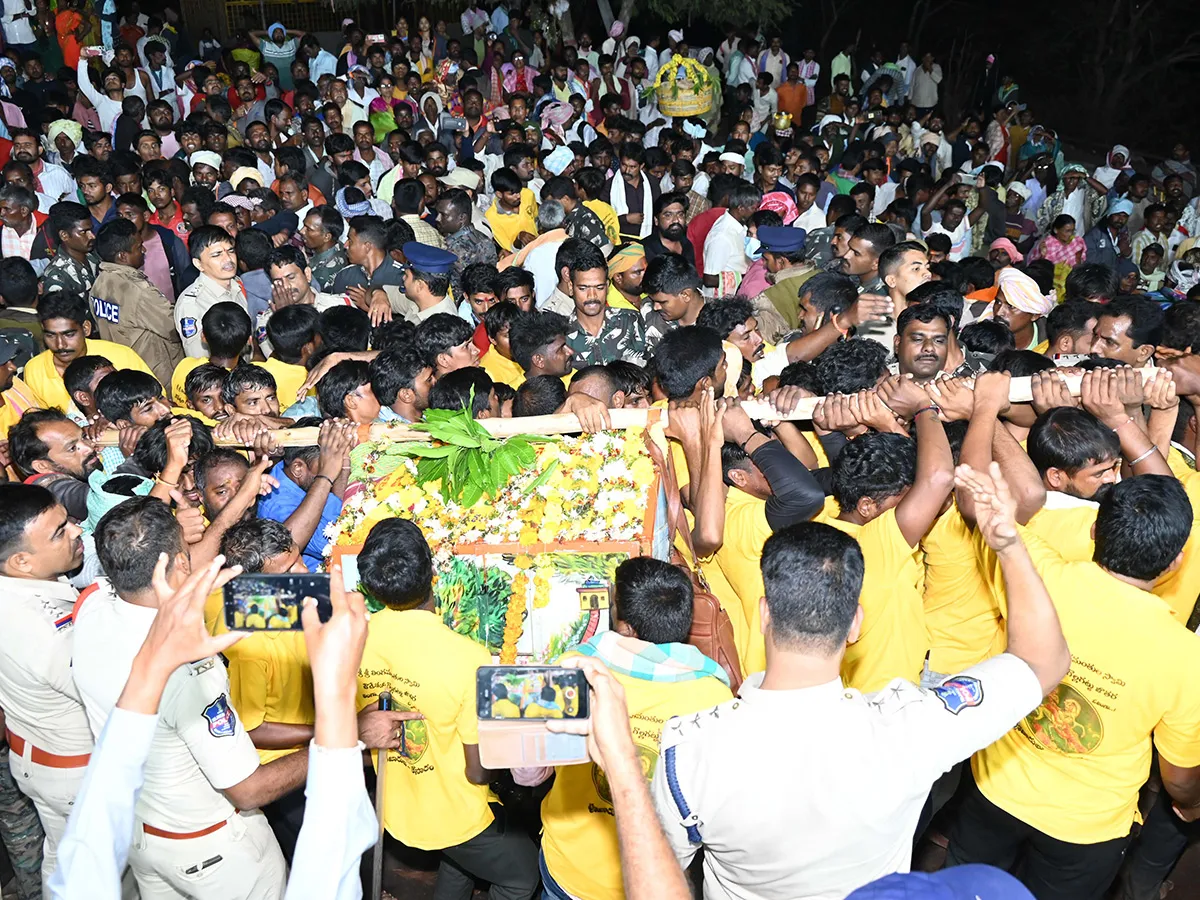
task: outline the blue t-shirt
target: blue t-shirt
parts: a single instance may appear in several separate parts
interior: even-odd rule
[[[285,471],[285,465],[282,460],[274,466],[270,473],[279,483],[279,487],[260,499],[258,505],[258,516],[283,523],[297,509],[304,499],[306,491],[289,478]],[[324,530],[340,515],[343,501],[331,492],[325,502],[319,523],[310,540],[302,550],[302,556],[306,565],[313,570],[324,562],[324,551],[329,542]]]

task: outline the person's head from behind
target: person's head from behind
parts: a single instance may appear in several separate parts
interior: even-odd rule
[[[995,355],[1015,348],[1016,341],[1010,329],[1000,322],[991,319],[974,322],[964,327],[959,334],[959,340],[964,349],[973,353]]]
[[[201,318],[201,333],[203,341],[208,349],[210,359],[225,361],[233,361],[241,357],[251,336],[252,326],[249,314],[239,305],[231,301],[222,301],[210,307]]]
[[[887,350],[877,341],[860,338],[854,338],[837,342],[818,355],[814,361],[818,376],[828,393],[854,393],[872,388],[887,372]]]
[[[66,510],[49,490],[34,484],[9,483],[0,485],[0,503],[5,513],[0,519],[0,573],[8,577],[44,580],[53,580],[79,567],[83,561],[83,546],[80,528],[69,520]]]
[[[320,347],[322,355],[335,352],[361,352],[367,349],[371,332],[370,317],[365,311],[353,306],[335,306],[320,312],[316,329],[320,339]]]
[[[517,390],[513,403],[513,417],[522,417],[554,414],[567,400],[567,390],[560,377],[549,375],[539,375],[526,379]]]
[[[528,377],[543,375],[562,376],[571,371],[572,350],[566,343],[568,324],[565,318],[553,312],[523,312],[512,320],[509,327],[509,344],[513,359],[524,370]]]
[[[430,549],[420,528],[410,520],[399,518],[382,520],[372,528],[357,558],[361,586],[367,596],[394,611],[412,610],[431,606],[433,598],[433,567]]]
[[[681,400],[701,396],[705,390],[712,389],[716,398],[723,396],[728,367],[720,335],[710,328],[695,325],[681,327],[668,332],[655,348],[653,358],[658,383],[669,400]]]
[[[151,375],[138,370],[126,369],[114,371],[99,382],[95,393],[96,402],[101,414],[114,426],[131,425],[150,427],[160,419],[170,415],[170,408],[164,397],[162,385]]]
[[[1180,567],[1193,522],[1193,510],[1184,487],[1175,477],[1162,475],[1144,475],[1124,480],[1115,486],[1100,500],[1093,531],[1094,542],[1093,561],[1112,574],[1139,582],[1148,587],[1157,583]]]
[[[266,326],[267,337],[271,344],[272,356],[282,362],[294,365],[304,365],[317,350],[319,343],[317,328],[320,315],[313,306],[305,304],[295,304],[284,307],[271,315]]]
[[[612,613],[613,629],[619,634],[657,644],[686,643],[692,625],[694,593],[691,579],[683,569],[667,562],[649,557],[629,558],[617,567],[615,577],[615,594]]]
[[[100,519],[95,532],[97,554],[105,573],[118,595],[126,599],[153,598],[153,578],[160,557],[166,556],[165,579],[171,587],[178,588],[191,572],[190,557],[183,539],[183,533],[168,505],[153,496],[129,498],[111,509]]]
[[[827,524],[805,521],[778,531],[765,541],[762,551],[761,567],[765,597],[760,604],[763,633],[767,640],[767,666],[781,653],[828,658],[836,666],[847,644],[858,640],[862,616],[859,600],[864,572],[864,559],[858,543],[854,538]]]
[[[916,470],[916,441],[906,436],[892,433],[867,433],[849,442],[833,464],[833,495],[844,514],[850,514],[864,523],[871,521],[898,505],[913,484]]]
[[[1099,302],[1108,302],[1117,296],[1119,284],[1115,270],[1110,266],[1099,263],[1083,263],[1072,268],[1066,278],[1064,303],[1074,300],[1089,300]]]
[[[272,374],[261,366],[243,363],[238,365],[228,374],[223,388],[222,399],[226,413],[254,416],[264,415],[276,417],[279,413],[279,404],[276,391],[276,383]]]
[[[615,378],[606,365],[593,365],[577,370],[572,377],[568,389],[568,395],[584,394],[602,402],[608,408],[623,408],[625,404],[625,396],[619,389]]]
[[[301,558],[301,551],[284,523],[268,519],[252,518],[234,524],[222,537],[220,547],[227,566],[241,565],[243,574],[278,574],[304,572],[308,570]]]
[[[429,408],[456,411],[468,409],[474,419],[497,418],[500,414],[499,403],[492,380],[488,374],[477,367],[469,367],[455,370],[437,379],[429,395]]]
[[[372,390],[369,363],[359,360],[344,360],[331,368],[317,385],[318,405],[323,418],[346,418],[358,424],[369,424],[377,418],[381,407]]]
[[[1027,452],[1047,489],[1064,493],[1077,498],[1100,502],[1117,481],[1121,460],[1120,442],[1118,436],[1091,413],[1074,407],[1055,407],[1038,416],[1028,433]]]

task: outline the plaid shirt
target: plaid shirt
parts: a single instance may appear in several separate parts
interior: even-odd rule
[[[0,231],[0,249],[4,258],[17,257],[29,260],[31,256],[34,241],[38,231],[36,222],[31,219],[29,228],[24,235],[20,235],[13,229],[6,225]]]
[[[622,636],[613,631],[605,631],[573,649],[580,654],[598,658],[613,672],[635,678],[662,683],[682,682],[707,677],[716,678],[728,686],[729,676],[716,662],[706,657],[695,646],[678,643],[653,644],[636,638]]]
[[[711,208],[712,205],[710,200],[691,189],[687,194],[688,206],[685,222],[689,223],[697,216]]]

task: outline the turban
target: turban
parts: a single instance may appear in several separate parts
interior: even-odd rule
[[[213,151],[200,150],[192,153],[188,160],[189,166],[194,167],[199,164],[204,164],[220,172],[222,163],[221,156]]]
[[[790,225],[799,214],[798,208],[794,200],[787,194],[780,191],[772,191],[763,196],[759,209],[774,211],[780,215],[785,225]]]
[[[272,23],[267,30],[268,36],[271,36],[277,30],[284,31],[286,41],[286,32],[287,30],[281,22]]]
[[[743,155],[735,152],[729,151],[731,152],[725,152],[720,155],[719,160],[724,163],[728,163],[745,166],[745,159]]]
[[[690,120],[685,120],[683,124],[683,132],[690,137],[697,139],[704,139],[707,134],[707,130],[703,124],[694,122]]]
[[[567,147],[560,145],[548,154],[543,163],[544,167],[555,176],[561,175],[564,170],[574,161],[574,152]]]
[[[645,251],[643,245],[639,243],[630,243],[614,253],[608,262],[608,273],[610,278],[618,274],[624,273],[630,269],[640,260],[645,260]]]
[[[47,134],[50,144],[54,147],[57,135],[64,134],[70,138],[77,149],[79,148],[82,140],[82,125],[71,119],[59,119],[54,121],[49,125]]]
[[[563,127],[568,120],[574,115],[574,110],[569,103],[561,101],[554,101],[544,106],[541,112],[540,117],[542,128],[552,132],[565,143],[565,133]]]
[[[1124,214],[1128,216],[1132,215],[1134,211],[1133,203],[1130,200],[1122,198],[1113,201],[1109,206],[1106,212],[1106,216],[1110,216],[1116,214]]]
[[[1055,297],[1053,292],[1047,296],[1042,294],[1040,289],[1034,279],[1012,267],[1007,267],[997,271],[997,281],[998,293],[1002,293],[1004,301],[1016,309],[1038,317],[1047,315],[1055,306]]]
[[[1064,176],[1071,174],[1076,174],[1086,176],[1088,173],[1086,168],[1082,165],[1078,163],[1071,163],[1065,166],[1061,174]]]
[[[241,209],[252,210],[261,204],[261,200],[257,198],[250,198],[240,194],[234,193],[230,193],[221,198],[221,201],[236,209]]]
[[[1022,200],[1027,201],[1032,197],[1032,193],[1024,182],[1014,181],[1007,186],[1007,191],[1011,192],[1022,198]]]
[[[684,34],[682,30],[677,29],[668,31],[668,38],[676,43],[683,42]]]
[[[357,216],[370,214],[372,210],[369,201],[364,198],[360,203],[347,203],[345,195],[348,188],[344,187],[339,189],[335,195],[335,207],[342,216],[346,218],[351,218]]]
[[[989,250],[1001,250],[1005,252],[1013,263],[1021,262],[1025,257],[1007,237],[994,240],[989,246]]]
[[[264,186],[263,176],[256,167],[243,166],[235,169],[232,174],[229,180],[230,185],[236,190],[241,183],[247,179],[255,181],[260,187]]]

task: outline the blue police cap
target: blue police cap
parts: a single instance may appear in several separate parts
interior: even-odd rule
[[[414,269],[433,274],[447,274],[457,260],[457,256],[450,252],[416,241],[405,242],[402,248],[405,258]]]
[[[781,254],[795,253],[803,250],[806,243],[806,233],[805,229],[789,226],[760,226],[757,230],[757,235],[763,250]]]

